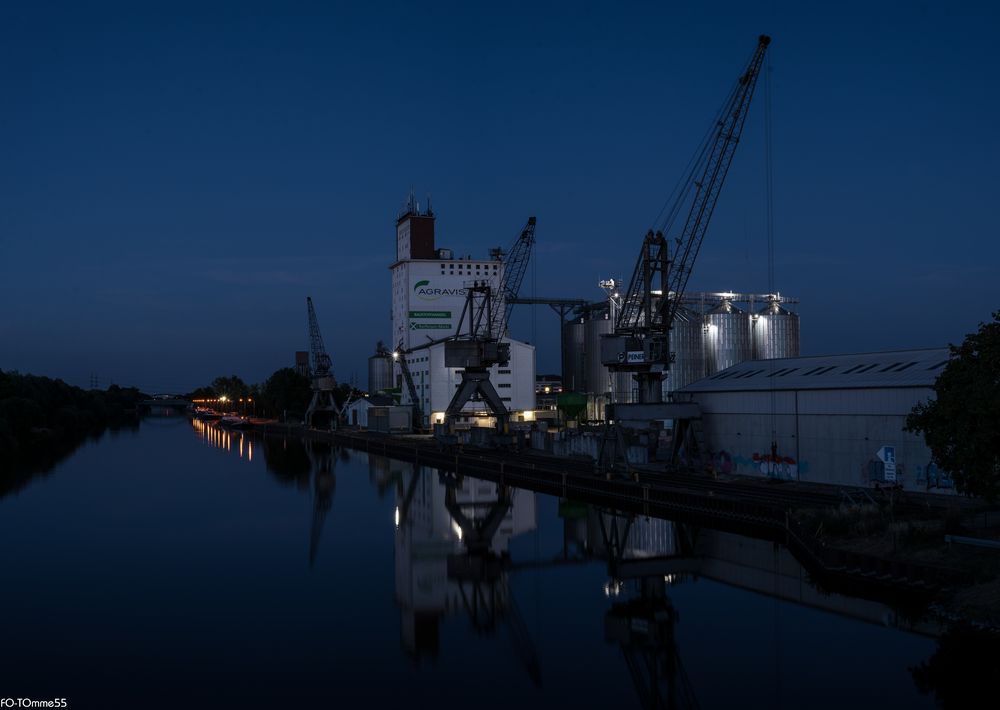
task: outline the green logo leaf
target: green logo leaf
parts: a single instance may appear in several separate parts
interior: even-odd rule
[[[420,281],[419,281],[414,285],[413,290],[415,291],[421,287],[427,285],[431,282],[428,280],[422,280]]]

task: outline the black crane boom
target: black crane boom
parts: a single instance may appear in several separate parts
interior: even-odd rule
[[[674,245],[672,259],[662,231],[647,236],[616,323],[616,332],[640,335],[651,330],[664,334],[669,331],[698,254],[740,138],[770,37],[761,34],[756,49],[746,69],[738,80],[717,119],[706,143],[696,153],[688,180],[668,214],[666,231],[672,226],[672,220],[690,199],[690,204],[683,227],[673,240]],[[650,283],[657,276],[658,264],[666,267],[659,275],[661,295],[652,305],[651,293],[657,284]]]
[[[311,352],[313,371],[316,377],[325,377],[331,375],[332,365],[331,359],[326,350],[320,330],[314,306],[311,297],[307,297],[308,320]]]
[[[489,336],[497,338],[503,337],[507,329],[514,304],[512,300],[517,298],[526,272],[535,240],[534,236],[536,220],[532,215],[505,256],[495,251],[497,257],[503,256],[503,275],[502,282],[493,296],[493,301]]]

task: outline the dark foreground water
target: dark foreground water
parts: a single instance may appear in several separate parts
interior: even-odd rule
[[[449,480],[435,471],[354,452],[219,432],[180,417],[146,418],[140,428],[86,444],[48,473],[0,500],[0,698],[67,699],[69,708],[249,707],[642,707],[675,700],[678,707],[873,708],[934,706],[933,695],[920,694],[911,669],[927,663],[938,647],[934,627],[898,618],[891,609],[871,602],[824,594],[813,588],[790,555],[769,543],[655,520],[630,519],[524,491],[498,491],[494,483]]]

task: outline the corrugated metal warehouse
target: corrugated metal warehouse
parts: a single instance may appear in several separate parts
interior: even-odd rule
[[[868,486],[901,484],[904,489],[953,492],[953,482],[937,469],[921,436],[903,431],[906,417],[915,404],[933,397],[933,383],[949,360],[948,349],[929,349],[746,361],[691,384],[680,391],[701,405],[704,443],[711,454],[715,470],[725,473],[750,474],[813,482]]]

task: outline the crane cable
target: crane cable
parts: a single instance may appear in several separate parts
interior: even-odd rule
[[[731,89],[716,111],[714,119],[706,131],[696,150],[685,167],[661,208],[652,222],[653,228],[668,234],[686,199],[682,199],[680,195],[689,193],[694,185],[700,168],[704,165],[705,157],[713,143],[713,139],[719,127],[723,123],[726,110],[732,103],[734,96],[741,86],[742,74],[733,84]],[[756,50],[750,54],[746,64],[749,64]]]
[[[765,225],[767,241],[767,255],[768,263],[767,282],[768,294],[773,296],[775,292],[773,197],[772,124],[772,100],[770,55],[766,59],[765,82],[765,99],[764,122],[765,144]],[[777,458],[776,397],[774,378],[774,359],[770,358],[770,419],[772,436],[771,449],[771,472],[776,473]],[[770,334],[764,333],[765,338]]]

